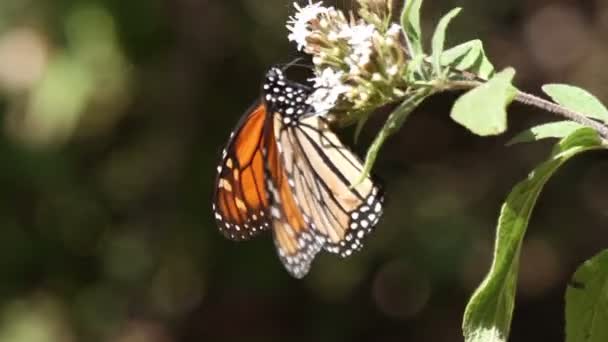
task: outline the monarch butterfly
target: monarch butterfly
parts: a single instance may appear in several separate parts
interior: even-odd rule
[[[299,279],[306,275],[315,256],[322,249],[345,257],[362,248],[361,239],[371,231],[377,223],[383,211],[383,196],[379,187],[369,176],[356,183],[362,172],[362,164],[359,158],[343,145],[335,134],[330,130],[327,119],[315,114],[309,97],[314,89],[310,87],[287,79],[280,68],[274,67],[267,72],[261,93],[262,98],[248,110],[237,125],[222,153],[222,160],[219,166],[212,208],[220,231],[228,238],[234,240],[246,240],[271,229],[280,260],[291,275]]]

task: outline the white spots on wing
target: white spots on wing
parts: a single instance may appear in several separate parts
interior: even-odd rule
[[[291,275],[297,278],[301,278],[307,273],[316,254],[322,249],[324,241],[322,241],[315,239],[316,235],[308,231],[303,231],[293,236],[293,240],[296,244],[297,250],[291,253],[283,248],[275,238],[279,256],[285,267]]]
[[[274,206],[271,209],[271,213],[273,217],[278,219],[281,218],[281,214],[278,208]]]
[[[360,206],[350,213],[350,221],[346,232],[343,239],[339,243],[330,245],[324,247],[327,251],[338,254],[342,257],[347,257],[351,255],[356,251],[360,250],[363,246],[361,242],[364,237],[371,232],[378,222],[382,212],[382,207],[383,197],[379,196],[379,192],[375,187],[368,197],[364,200]]]
[[[223,189],[229,192],[232,192],[232,186],[229,181],[223,178],[222,177],[219,181],[218,187]]]

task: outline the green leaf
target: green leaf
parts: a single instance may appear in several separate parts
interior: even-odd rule
[[[390,114],[383,127],[367,151],[366,159],[361,176],[355,183],[355,185],[361,182],[364,178],[368,176],[374,164],[380,150],[386,139],[399,130],[416,107],[429,96],[428,90],[423,90],[413,94],[408,98],[396,109]]]
[[[600,148],[601,141],[594,129],[582,128],[563,139],[557,144],[550,158],[539,166],[529,174],[528,178],[516,185],[503,204],[497,227],[494,257],[489,273],[470,299],[465,311],[463,325],[463,330],[466,342],[503,342],[508,339],[514,304],[521,246],[536,201],[545,184],[558,168],[575,155],[590,150]]]
[[[445,43],[445,38],[447,27],[454,17],[456,17],[460,12],[462,8],[455,8],[443,16],[440,20],[434,33],[432,39],[432,60],[434,69],[437,76],[442,75],[441,56],[443,52]]]
[[[600,253],[580,266],[574,275],[566,291],[566,342],[603,342],[608,341],[608,300],[608,250],[605,250]]]
[[[451,112],[451,117],[457,122],[476,134],[482,136],[497,135],[503,133],[507,127],[507,115],[506,108],[515,98],[517,91],[511,83],[515,73],[513,68],[508,68],[497,74],[487,82],[471,90],[459,98],[455,103]]]
[[[404,31],[404,33],[409,44],[410,51],[413,57],[423,54],[422,39],[422,35],[420,23],[420,11],[422,3],[422,0],[406,0],[401,16],[401,25]]]
[[[562,138],[567,136],[578,129],[579,129],[585,126],[572,121],[560,121],[540,125],[532,127],[520,133],[509,141],[506,146],[508,146],[519,143],[531,142],[549,138]]]
[[[594,96],[585,90],[577,87],[563,84],[549,84],[542,87],[543,91],[551,97],[554,101],[571,110],[582,113],[588,117],[601,120],[606,123],[608,123],[608,109]]]
[[[363,129],[369,118],[369,115],[365,115],[367,116],[363,116],[357,123],[357,125],[354,134],[354,139],[355,143],[357,143],[361,133]]]
[[[409,60],[407,71],[405,76],[406,82],[410,83],[414,83],[418,81],[422,81],[427,79],[424,66],[425,62],[425,55],[419,55]]]
[[[483,79],[489,79],[494,73],[494,67],[487,57],[483,47],[483,43],[479,40],[473,40],[453,47],[443,52],[441,56],[440,62],[443,67],[448,67],[448,66],[461,71],[468,71]]]

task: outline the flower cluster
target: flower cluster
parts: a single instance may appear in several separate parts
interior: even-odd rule
[[[402,30],[399,25],[390,23],[391,11],[390,0],[359,0],[360,8],[357,17],[353,12],[347,16],[344,12],[333,7],[325,7],[319,2],[315,3],[311,2],[304,8],[295,3],[296,14],[288,19],[289,40],[295,42],[299,50],[311,55],[315,68],[315,76],[312,80],[317,90],[313,96],[313,103],[318,114],[335,113],[362,112],[393,101],[401,96],[406,86],[403,77],[407,53],[401,38]]]

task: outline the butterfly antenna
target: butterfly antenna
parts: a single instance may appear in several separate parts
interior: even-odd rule
[[[294,67],[299,67],[307,69],[311,71],[313,70],[313,68],[312,64],[302,63],[298,63],[306,58],[302,57],[298,57],[293,60],[287,63],[283,64],[277,64],[277,68],[278,66],[284,72],[288,70],[289,68]]]

